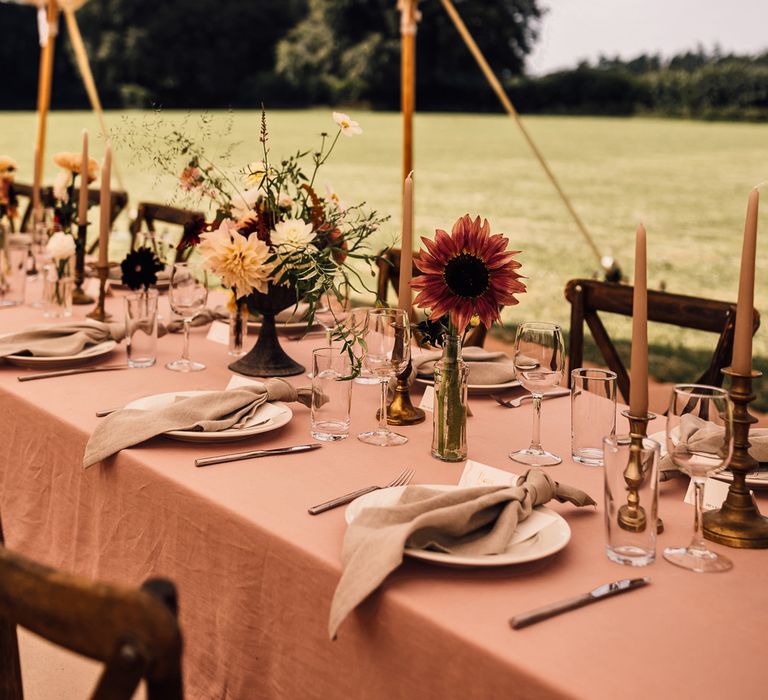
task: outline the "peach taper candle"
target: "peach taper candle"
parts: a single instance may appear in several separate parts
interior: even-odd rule
[[[108,253],[111,211],[111,193],[110,189],[111,173],[111,162],[112,156],[111,145],[108,143],[106,147],[101,179],[100,208],[99,254],[98,262],[99,266],[104,267],[108,266]]]
[[[413,172],[410,172],[404,181],[403,196],[402,225],[401,254],[398,292],[399,308],[407,312],[412,318],[412,293],[411,286],[413,251]]]
[[[735,322],[735,330],[732,360],[732,370],[738,374],[747,375],[751,373],[752,367],[752,347],[754,300],[756,246],[759,193],[755,187],[749,194],[743,241],[737,310]]]
[[[636,238],[634,288],[633,296],[631,357],[630,408],[630,415],[638,417],[645,417],[648,411],[648,353],[647,330],[647,272],[646,249],[646,231],[642,223],[637,227]]]

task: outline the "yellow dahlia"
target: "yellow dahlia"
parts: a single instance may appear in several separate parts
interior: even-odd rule
[[[509,240],[502,234],[491,235],[488,220],[481,222],[480,217],[472,220],[468,214],[455,222],[450,235],[442,230],[437,230],[434,240],[422,238],[425,248],[414,261],[421,274],[413,279],[411,286],[419,292],[413,302],[422,309],[431,309],[430,320],[436,321],[447,315],[458,331],[463,332],[475,316],[487,327],[500,318],[500,307],[519,303],[514,295],[526,292],[525,285],[520,281],[521,275],[516,271],[522,266],[514,257],[521,251],[507,251]]]

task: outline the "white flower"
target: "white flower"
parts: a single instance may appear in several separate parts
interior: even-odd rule
[[[263,190],[258,187],[248,188],[242,195],[235,195],[231,201],[233,212],[237,218],[241,218],[246,216],[253,209],[255,205],[264,194]]]
[[[221,278],[222,284],[236,291],[238,297],[247,295],[254,291],[266,293],[275,265],[267,260],[272,256],[268,246],[255,235],[247,237],[238,232],[236,225],[232,220],[224,220],[219,228],[215,231],[202,234],[199,249],[205,268]]]
[[[290,209],[294,205],[294,200],[286,193],[280,193],[278,197],[277,203],[280,208]]]
[[[267,173],[267,164],[263,161],[258,161],[249,164],[245,169],[242,178],[244,182],[252,187],[260,187]]]
[[[362,134],[363,132],[357,121],[352,120],[349,115],[339,112],[333,112],[333,119],[339,126],[343,134],[348,137],[353,137],[351,136]]]
[[[54,261],[60,261],[68,259],[74,255],[76,248],[74,238],[65,232],[60,231],[53,234],[47,243],[46,250]]]
[[[334,205],[336,209],[342,213],[346,211],[346,207],[342,202],[337,192],[335,192],[330,183],[326,183],[326,198],[330,203]]]
[[[53,187],[53,193],[55,198],[63,203],[67,203],[69,200],[69,194],[68,189],[72,181],[72,173],[66,170],[62,170],[57,175]]]
[[[270,238],[272,245],[284,252],[300,251],[305,249],[311,242],[316,237],[311,225],[299,219],[291,218],[278,223],[270,234]]]

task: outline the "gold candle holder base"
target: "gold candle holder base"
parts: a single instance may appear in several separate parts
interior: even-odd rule
[[[410,396],[408,382],[408,378],[412,369],[411,361],[402,373],[398,375],[393,397],[387,409],[387,421],[388,425],[403,426],[419,424],[424,421],[426,416],[425,411],[417,407],[413,406]]]
[[[626,409],[622,414],[630,422],[630,436],[631,440],[630,453],[630,459],[623,475],[627,485],[627,502],[619,508],[617,520],[619,527],[629,532],[644,532],[648,524],[648,517],[643,507],[639,502],[638,490],[645,478],[645,471],[641,462],[641,452],[644,440],[647,436],[647,424],[656,418],[656,414],[648,413],[644,416],[633,416]],[[663,531],[663,523],[659,518],[656,524],[657,532]]]
[[[734,450],[729,466],[733,474],[733,480],[729,488],[727,497],[721,509],[703,513],[703,532],[705,538],[717,543],[736,548],[768,548],[768,519],[761,514],[746,485],[746,475],[757,467],[758,463],[749,453],[749,427],[758,420],[749,413],[748,406],[756,397],[752,390],[752,381],[762,376],[760,372],[752,371],[749,375],[737,373],[731,368],[725,368],[722,372],[731,378],[731,386],[729,394],[734,404]]]
[[[86,305],[94,302],[94,299],[85,292],[82,287],[85,279],[85,257],[87,234],[87,224],[79,224],[76,240],[75,273],[75,287],[73,291],[73,304],[78,305]]]
[[[86,317],[96,320],[104,322],[112,319],[112,315],[105,311],[106,282],[109,274],[109,269],[114,265],[109,263],[106,265],[97,265],[96,268],[100,284],[99,287],[99,295],[97,303],[95,307]]]

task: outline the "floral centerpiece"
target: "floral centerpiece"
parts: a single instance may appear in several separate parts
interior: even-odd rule
[[[300,151],[275,162],[270,156],[266,118],[262,113],[259,159],[232,173],[208,159],[203,149],[179,131],[172,131],[166,140],[171,148],[155,160],[166,167],[176,155],[186,158],[180,180],[182,190],[210,201],[215,215],[199,237],[198,249],[204,266],[233,292],[236,311],[245,305],[262,318],[259,339],[252,351],[229,366],[235,371],[255,376],[286,376],[303,372],[304,368],[286,355],[277,341],[274,318],[277,313],[303,302],[309,307],[305,319],[309,328],[324,294],[331,293],[341,300],[345,288],[356,290],[366,287],[360,268],[368,267],[371,278],[378,255],[372,253],[366,243],[384,219],[360,205],[345,207],[330,187],[322,194],[318,191],[317,180],[319,171],[331,155],[341,136],[350,137],[362,133],[360,126],[345,114],[333,113],[337,129],[333,136],[323,132],[317,151]],[[184,239],[185,248],[195,244],[194,240]],[[306,160],[311,161],[311,168],[305,169]],[[351,342],[346,343],[351,354]]]
[[[12,231],[15,218],[16,218],[18,213],[18,205],[13,186],[17,169],[16,161],[8,156],[0,156],[0,223],[7,219]]]
[[[435,366],[435,392],[432,455],[446,461],[462,461],[467,457],[466,435],[467,379],[468,367],[461,357],[462,338],[472,326],[481,323],[489,329],[494,321],[500,321],[501,307],[518,303],[516,295],[527,291],[517,270],[522,266],[514,257],[521,251],[507,251],[509,240],[502,234],[492,234],[488,220],[472,219],[468,214],[456,221],[450,234],[438,229],[434,240],[421,238],[425,248],[414,261],[421,274],[413,279],[411,286],[418,291],[413,304],[428,311],[428,318],[421,327],[424,337],[443,347],[443,357]]]
[[[72,298],[74,282],[72,275],[71,262],[76,250],[75,239],[69,234],[62,231],[56,231],[49,239],[46,246],[46,250],[52,261],[52,265],[46,267],[46,276],[44,280],[45,316],[54,317],[70,316],[72,312]]]
[[[68,234],[73,235],[73,226],[77,221],[79,214],[78,209],[79,205],[78,198],[74,196],[74,190],[79,176],[81,180],[81,186],[86,187],[97,179],[99,167],[96,159],[88,158],[87,174],[83,176],[83,158],[81,153],[61,152],[54,155],[53,162],[61,168],[55,179],[53,187],[54,203],[54,224],[55,228]]]

